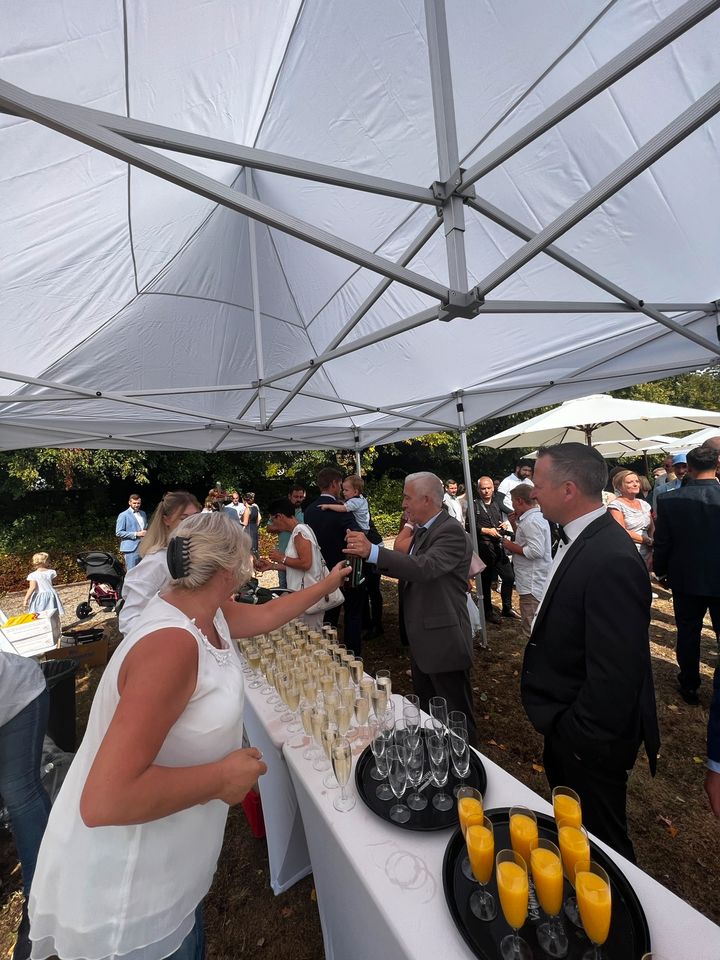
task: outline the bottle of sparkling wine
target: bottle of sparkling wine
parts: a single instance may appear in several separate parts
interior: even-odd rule
[[[355,557],[352,561],[352,570],[349,578],[350,582],[350,586],[355,587],[359,586],[364,582],[363,561],[361,557]]]

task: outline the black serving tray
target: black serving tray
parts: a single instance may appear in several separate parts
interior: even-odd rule
[[[443,887],[451,916],[467,945],[480,960],[496,960],[500,955],[500,940],[512,930],[503,918],[494,874],[487,888],[497,900],[497,918],[488,922],[479,920],[470,912],[468,902],[477,885],[462,874],[461,865],[466,853],[464,838],[459,827],[448,842],[443,864]],[[651,949],[649,930],[642,906],[627,879],[614,862],[601,849],[591,842],[592,859],[605,869],[610,879],[612,894],[612,918],[609,936],[603,949],[603,955],[614,960],[639,960]],[[547,919],[536,900],[531,886],[528,917],[519,935],[529,944],[535,960],[548,960],[548,956],[538,945],[535,929]],[[493,824],[496,851],[511,848],[509,832],[509,807],[484,811]],[[583,930],[573,925],[563,913],[562,917],[569,944],[567,960],[580,960],[591,945]],[[557,832],[554,819],[546,814],[536,813],[540,837],[557,843]],[[569,883],[565,880],[565,899],[572,893]]]
[[[457,803],[451,793],[457,784],[476,788],[484,795],[487,785],[487,776],[481,760],[477,753],[471,749],[469,776],[461,780],[454,775],[451,764],[448,779],[443,791],[453,797],[453,806],[448,811],[438,811],[432,804],[432,799],[440,790],[431,782],[421,793],[428,801],[427,807],[421,811],[410,810],[410,819],[404,823],[397,823],[389,817],[390,808],[397,802],[394,798],[388,802],[376,798],[375,791],[379,783],[370,776],[370,771],[374,765],[375,759],[369,745],[358,758],[355,771],[355,778],[358,794],[369,809],[382,819],[399,828],[414,831],[436,831],[450,828],[458,825]],[[429,765],[426,763],[425,773],[429,773]]]

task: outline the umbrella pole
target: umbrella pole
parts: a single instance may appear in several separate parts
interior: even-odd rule
[[[586,444],[590,447],[592,447],[592,427],[585,426],[584,430],[586,438]]]
[[[478,553],[478,546],[477,527],[475,522],[474,499],[467,438],[467,427],[465,423],[462,395],[458,393],[456,408],[457,407],[463,467],[463,472],[467,503],[467,521],[469,533],[474,552]],[[488,645],[487,638],[487,631],[484,610],[484,601],[481,574],[476,574],[475,580],[477,603],[480,620],[480,646],[485,649]]]

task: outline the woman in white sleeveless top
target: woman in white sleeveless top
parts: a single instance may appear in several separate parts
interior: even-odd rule
[[[211,884],[222,842],[229,804],[239,803],[266,768],[257,749],[242,749],[243,682],[238,656],[230,638],[264,633],[287,622],[340,585],[348,571],[339,564],[322,583],[260,606],[236,604],[229,598],[250,573],[250,541],[243,529],[224,513],[194,515],[182,522],[168,546],[168,565],[173,578],[166,591],[152,599],[110,661],[95,695],[85,737],[53,807],[40,851],[30,897],[30,935],[36,960],[56,955],[62,960],[199,960],[205,952],[199,906]]]

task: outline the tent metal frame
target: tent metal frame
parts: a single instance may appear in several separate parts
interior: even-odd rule
[[[429,402],[427,415],[403,413],[402,405],[375,407],[351,400],[315,396],[305,387],[320,368],[337,359],[430,322],[475,317],[482,313],[639,313],[718,356],[720,345],[687,328],[698,315],[718,314],[718,303],[646,303],[557,247],[555,241],[720,111],[720,84],[716,85],[547,226],[537,232],[476,195],[477,181],[720,8],[720,0],[689,0],[498,146],[463,171],[459,159],[444,0],[424,0],[438,161],[438,180],[429,186],[410,184],[236,144],[35,95],[0,80],[0,111],[37,122],[249,218],[253,323],[256,340],[257,379],[248,384],[130,392],[94,391],[19,374],[0,374],[3,378],[89,400],[97,397],[225,427],[225,434],[269,432],[279,441],[285,428],[300,425],[298,420],[282,421],[281,415],[297,396],[317,397],[353,409],[337,416],[348,420],[356,452],[361,441],[353,416],[379,414],[404,421],[403,426],[389,427],[383,441],[412,424],[451,429],[450,423],[431,418],[433,400],[414,400],[414,404]],[[262,346],[262,316],[257,279],[255,221],[314,245],[382,276],[381,281],[319,355],[267,376]],[[252,187],[252,169],[290,176],[433,207],[438,216],[425,226],[396,262],[261,202]],[[487,294],[542,252],[614,297],[614,302],[490,301]],[[523,245],[473,287],[469,287],[464,238],[466,206],[524,240]],[[376,332],[346,340],[394,281],[407,285],[437,303]],[[217,417],[182,406],[169,406],[149,397],[248,390],[250,395],[236,419]],[[156,149],[217,160],[246,168],[249,185],[247,193],[191,169]],[[445,236],[449,287],[414,271],[409,265],[441,225]],[[268,387],[283,391],[282,381],[301,375],[275,410],[267,412]],[[9,402],[39,402],[59,397],[17,394]],[[260,411],[257,421],[243,422],[255,403]],[[326,416],[303,420],[305,427],[326,421]],[[452,429],[467,432],[464,420]],[[572,381],[581,371],[575,371],[564,379]],[[211,446],[221,450],[224,437]],[[473,395],[472,387],[456,394]],[[450,402],[446,396],[434,409]]]

